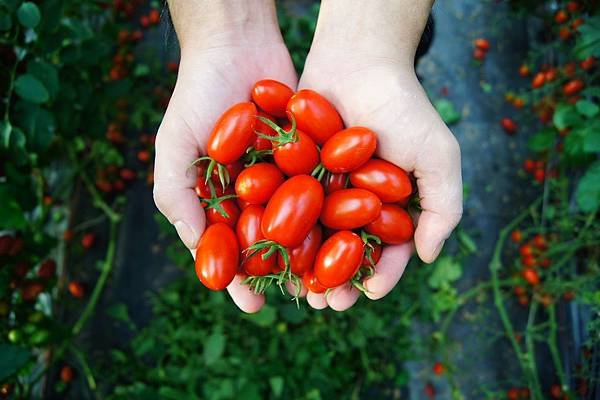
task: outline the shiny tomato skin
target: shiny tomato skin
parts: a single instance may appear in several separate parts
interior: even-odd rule
[[[382,204],[381,200],[374,194],[368,190],[355,188],[350,188],[337,191],[333,193],[325,198],[320,218],[322,224],[330,228],[341,230],[350,230],[358,228],[368,224],[377,219],[381,210]]]
[[[384,204],[381,209],[380,215],[376,220],[365,226],[365,230],[369,233],[378,237],[386,244],[399,244],[404,243],[412,239],[414,231],[414,226],[411,217],[405,210],[398,206],[393,204]]]
[[[266,204],[275,191],[284,181],[284,177],[280,170],[275,165],[268,163],[257,163],[243,170],[238,177],[235,183],[235,191],[239,199],[243,200],[251,204]]]
[[[209,199],[212,197],[209,185],[205,182],[205,178],[199,175],[197,179],[195,190],[196,194],[201,198]],[[224,195],[234,194],[234,190],[233,186],[229,185],[224,190],[219,182],[218,184],[212,183],[215,190],[215,196],[220,197]]]
[[[324,185],[325,193],[328,195],[335,192],[346,188],[348,181],[348,174],[330,174],[324,181]]]
[[[311,137],[299,130],[297,131],[298,139],[296,142],[287,143],[281,146],[278,146],[273,149],[273,155],[275,163],[280,170],[287,176],[304,175],[310,175],[319,162],[319,153],[317,147]]]
[[[218,223],[213,225],[208,226],[201,238],[196,252],[195,269],[199,280],[208,288],[212,290],[223,290],[231,283],[235,276],[238,269],[239,261],[239,245],[235,232],[226,224],[222,223]]]
[[[264,212],[264,208],[257,205],[250,205],[243,210],[237,223],[236,232],[241,249],[244,250],[258,241],[264,239],[260,228],[262,219]],[[271,273],[276,264],[276,255],[274,254],[265,260],[262,259],[262,255],[266,253],[266,249],[255,254],[248,258],[245,257],[242,263],[242,266],[247,274],[251,276],[261,276]]]
[[[272,142],[268,139],[256,135],[256,137],[252,146],[257,150],[272,150]],[[256,121],[255,130],[257,132],[265,135],[272,136],[276,135],[276,133],[273,129],[263,122],[257,119]],[[258,111],[258,115],[269,120],[274,123],[278,123],[275,118],[261,111]]]
[[[401,168],[389,162],[379,159],[371,159],[360,167],[350,173],[350,181],[352,186],[365,189],[372,192],[380,198],[382,202],[387,203],[399,202],[409,197],[412,192],[412,185],[408,174]]]
[[[299,246],[304,240],[319,218],[324,198],[324,193],[321,184],[313,177],[306,175],[297,175],[284,182],[275,192],[266,206],[261,225],[261,229],[265,238],[276,242],[286,247],[291,248]]]
[[[318,145],[322,145],[332,136],[343,129],[343,122],[338,112],[329,101],[315,91],[307,89],[302,89],[292,96],[287,105],[287,110],[293,114],[296,120],[299,129],[307,133]]]
[[[329,171],[335,173],[344,173],[352,171],[359,167],[369,160],[376,150],[377,142],[377,137],[375,133],[369,129],[364,127],[350,127],[334,134],[322,147],[320,155],[323,166]]]
[[[350,231],[340,231],[333,235],[322,244],[317,254],[314,265],[315,276],[320,284],[328,288],[333,288],[341,285],[347,282],[355,275],[359,268],[363,259],[364,244],[361,238],[356,234]]]
[[[322,228],[317,224],[311,230],[300,246],[294,248],[288,249],[288,253],[290,262],[291,272],[298,276],[303,276],[306,272],[312,268],[318,250],[322,241]],[[277,261],[277,267],[274,272],[284,271],[285,267],[285,263],[282,256],[279,253]]]
[[[234,105],[223,113],[215,125],[209,137],[207,145],[207,152],[209,157],[222,164],[229,164],[239,159],[255,139],[255,134],[254,130],[256,121],[257,110],[255,105],[251,102],[242,102]]]
[[[277,117],[286,117],[286,111],[287,103],[294,94],[293,90],[286,85],[278,81],[269,79],[267,79],[256,82],[251,92],[252,100],[257,104],[259,108],[267,113]]]
[[[208,223],[210,225],[218,223],[224,223],[231,227],[231,228],[235,228],[237,222],[240,215],[240,210],[236,203],[233,199],[226,199],[222,201],[221,200],[220,205],[227,214],[227,217],[222,216],[217,210],[213,208],[209,208],[205,210]]]
[[[244,168],[244,163],[242,160],[238,160],[231,163],[224,165],[227,171],[231,182],[235,182],[236,179],[241,172]],[[212,172],[211,179],[215,186],[221,185],[220,180],[218,173],[218,168],[214,168]]]
[[[304,286],[310,291],[314,293],[324,293],[327,289],[326,287],[320,284],[312,270],[309,270],[304,274],[302,279],[303,283]]]

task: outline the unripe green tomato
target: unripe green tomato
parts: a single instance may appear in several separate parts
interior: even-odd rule
[[[279,333],[283,333],[287,332],[287,324],[283,322],[277,324],[277,330]]]
[[[8,335],[8,339],[10,342],[15,343],[19,342],[21,338],[21,334],[19,330],[13,329],[9,331]]]
[[[32,335],[30,339],[30,343],[37,346],[41,345],[47,342],[50,337],[50,332],[44,329],[45,330],[40,330],[36,332]]]

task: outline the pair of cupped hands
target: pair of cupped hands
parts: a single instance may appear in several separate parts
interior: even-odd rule
[[[377,155],[412,173],[416,179],[422,210],[417,220],[414,242],[386,247],[372,277],[365,280],[366,296],[372,299],[382,298],[391,291],[400,279],[414,250],[423,261],[430,263],[438,256],[446,239],[459,221],[462,213],[462,189],[459,145],[432,106],[416,76],[412,61],[373,57],[352,50],[321,48],[314,43],[307,59],[303,73],[299,80],[286,47],[280,37],[269,42],[216,46],[206,49],[182,52],[177,82],[156,139],[156,147],[154,199],[158,208],[175,227],[181,239],[193,254],[206,225],[205,215],[195,192],[196,172],[188,167],[200,156],[206,154],[206,144],[213,125],[224,111],[236,103],[249,100],[252,84],[261,79],[276,79],[295,89],[311,88],[326,97],[338,110],[346,126],[366,126],[378,134]],[[356,288],[346,284],[323,294],[302,291],[310,305],[318,310],[327,307],[340,311],[348,309],[356,302],[360,294]],[[245,277],[238,275],[227,289],[235,304],[244,312],[257,312],[265,302],[264,295],[254,294],[248,286],[240,284]]]

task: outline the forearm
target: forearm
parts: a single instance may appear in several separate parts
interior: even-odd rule
[[[175,29],[179,40],[182,53],[198,50],[227,46],[242,46],[248,44],[259,45],[272,43],[281,39],[277,18],[274,0],[169,0],[169,8]]]
[[[364,1],[332,0],[322,0],[321,7],[313,44],[313,49],[317,51],[328,49],[339,50],[349,50],[375,57],[393,58],[411,63],[433,4],[434,0],[372,0]]]

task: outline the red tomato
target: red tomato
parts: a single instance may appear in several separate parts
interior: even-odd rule
[[[315,91],[307,89],[302,89],[292,96],[287,105],[287,110],[293,114],[297,122],[299,129],[307,133],[318,145],[322,145],[333,135],[343,129],[343,123],[340,116],[337,111],[329,101]]]
[[[310,291],[314,293],[324,293],[327,289],[326,287],[320,284],[312,270],[308,270],[303,276],[303,285]]]
[[[342,230],[348,230],[355,229],[368,224],[377,219],[381,210],[382,203],[377,196],[368,190],[355,188],[350,188],[337,191],[326,197],[323,204],[320,218],[323,225],[332,228]]]
[[[381,245],[376,244],[372,244],[373,248],[372,252],[371,253],[371,258],[374,264],[377,264],[381,257],[383,248]],[[371,265],[371,262],[367,256],[365,250],[365,254],[362,261],[361,265],[367,265],[367,266]]]
[[[379,237],[384,243],[391,244],[400,244],[408,241],[413,237],[414,227],[411,217],[405,210],[396,205],[390,204],[384,204],[381,209],[381,213],[377,219],[366,226],[365,229],[368,233]]]
[[[380,159],[372,159],[354,171],[350,172],[350,180],[353,186],[371,191],[385,203],[390,203],[402,201],[411,195],[412,191],[412,185],[407,173],[402,169],[391,163]]]
[[[523,268],[522,274],[524,278],[527,282],[533,286],[539,285],[540,281],[540,280],[539,276],[535,270],[536,269],[530,268],[532,267],[528,267],[524,269]]]
[[[199,174],[196,183],[195,191],[199,198],[209,199],[213,197],[212,196],[209,184],[206,184],[205,177]],[[213,187],[215,191],[215,197],[220,197],[224,195],[229,195],[234,193],[234,190],[232,186],[227,186],[224,191],[220,183],[217,184],[213,183]]]
[[[515,133],[516,133],[517,129],[518,129],[517,124],[510,118],[506,117],[501,120],[501,125],[505,132],[511,135]]]
[[[243,210],[237,223],[236,232],[240,246],[242,250],[246,249],[258,241],[264,239],[260,226],[264,212],[264,208],[257,205],[250,205]],[[253,276],[259,276],[266,275],[272,272],[276,264],[276,254],[272,255],[265,260],[262,259],[262,255],[266,253],[269,249],[264,249],[248,258],[244,258],[242,265],[247,274]]]
[[[226,217],[222,215],[214,208],[209,208],[205,210],[207,219],[209,224],[212,225],[218,223],[224,223],[233,228],[235,227],[237,222],[240,215],[240,210],[233,199],[225,199],[219,203],[220,205],[227,215]]]
[[[321,161],[324,167],[328,170],[335,173],[340,173],[349,172],[359,167],[369,160],[375,151],[377,143],[377,137],[375,133],[368,128],[360,127],[351,127],[336,133],[326,141],[321,150]]]
[[[533,88],[538,88],[544,85],[545,81],[545,73],[543,72],[538,72],[534,77],[532,80],[532,84],[531,84]]]
[[[519,67],[519,75],[523,77],[525,77],[529,75],[530,73],[529,67],[525,64],[524,64]]]
[[[325,192],[328,195],[335,192],[346,188],[348,180],[348,174],[328,174],[328,176],[324,182],[324,186]]]
[[[55,275],[56,269],[56,263],[54,259],[47,259],[40,265],[37,276],[44,279],[48,279],[51,278]]]
[[[41,283],[33,281],[26,281],[22,286],[21,291],[21,295],[24,301],[30,302],[36,300],[40,293],[44,291],[44,287]]]
[[[80,282],[76,281],[71,281],[68,285],[68,289],[72,296],[76,298],[83,298],[85,294],[85,289],[83,285]]]
[[[555,15],[555,19],[556,23],[561,24],[562,24],[568,20],[568,14],[563,10],[559,10]]]
[[[272,141],[257,135],[252,146],[257,150],[272,150]],[[277,133],[273,129],[263,122],[257,118],[255,127],[255,131],[264,135],[273,136]],[[263,112],[259,111],[258,116],[265,118],[269,120],[274,123],[278,122],[273,117]]]
[[[580,92],[585,86],[584,82],[582,80],[576,79],[570,81],[563,86],[563,93],[567,96],[571,96],[576,94]]]
[[[484,61],[486,56],[486,52],[478,48],[477,48],[473,50],[473,59],[480,61]]]
[[[73,379],[74,375],[73,368],[68,365],[66,365],[61,368],[60,373],[60,378],[62,382],[67,383],[71,382]]]
[[[328,288],[333,288],[341,285],[349,281],[357,272],[361,264],[363,258],[364,244],[361,238],[351,231],[339,231],[324,242],[318,252],[315,260],[314,269],[315,275],[319,283]]]
[[[293,90],[286,85],[280,82],[273,80],[267,79],[256,82],[252,90],[252,100],[263,110],[267,113],[277,117],[286,117],[286,109],[288,102],[294,93]]]
[[[440,375],[444,374],[445,370],[445,369],[444,365],[440,362],[436,362],[433,366],[432,370],[435,375]]]
[[[281,171],[287,176],[304,175],[310,175],[319,162],[319,153],[316,145],[310,136],[299,130],[296,131],[298,139],[296,142],[292,142],[279,146],[275,146],[273,150],[274,161]]]
[[[209,137],[207,148],[207,152],[209,157],[222,164],[229,164],[239,159],[250,145],[255,138],[255,134],[254,130],[256,121],[257,110],[255,105],[250,102],[245,102],[234,105],[223,113],[215,125]]]
[[[227,224],[221,223],[208,226],[200,240],[196,253],[195,267],[196,273],[200,281],[208,288],[212,290],[223,290],[231,283],[235,276],[239,265],[239,246],[237,238],[233,230]]]
[[[291,248],[299,246],[304,240],[319,218],[324,199],[324,194],[322,186],[315,178],[305,175],[297,175],[284,182],[275,192],[267,204],[261,225],[261,229],[265,238],[276,242],[286,247]]]
[[[280,170],[275,165],[268,163],[257,163],[243,170],[235,182],[235,191],[239,199],[243,200],[251,204],[265,204],[271,197],[275,191],[284,181],[284,177]]]
[[[231,182],[235,182],[236,178],[237,178],[244,168],[244,161],[238,160],[231,163],[225,165],[228,174]],[[220,180],[218,173],[218,169],[214,168],[211,175],[211,179],[215,186],[221,185]]]
[[[490,48],[490,44],[488,40],[484,38],[479,38],[474,41],[474,43],[475,47],[485,52],[487,52]]]
[[[291,272],[298,276],[302,276],[313,267],[313,264],[318,250],[322,241],[322,228],[317,224],[311,230],[300,246],[288,250]],[[273,272],[279,272],[285,270],[285,263],[282,256],[279,253],[277,263],[277,269]]]
[[[520,243],[522,240],[522,232],[519,230],[515,230],[511,232],[511,240],[515,243]]]

